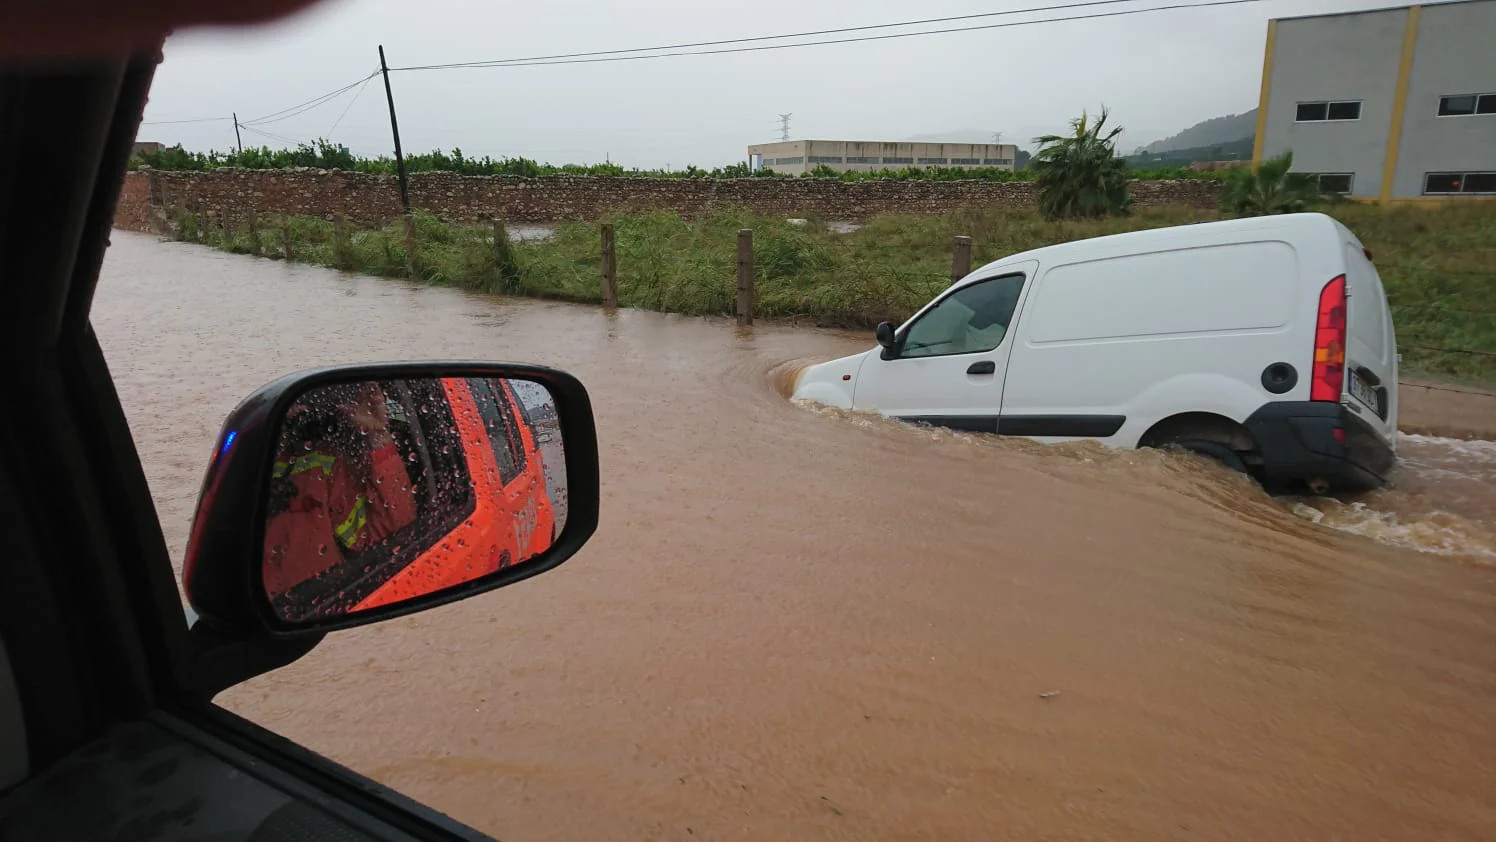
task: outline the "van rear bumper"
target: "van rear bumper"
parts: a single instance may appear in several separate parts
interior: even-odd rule
[[[1323,402],[1273,402],[1263,405],[1246,420],[1245,426],[1254,437],[1263,461],[1263,480],[1270,485],[1323,481],[1335,490],[1347,491],[1368,490],[1384,485],[1396,462],[1395,451],[1367,423],[1337,403]],[[1344,430],[1344,442],[1336,437],[1336,429]]]

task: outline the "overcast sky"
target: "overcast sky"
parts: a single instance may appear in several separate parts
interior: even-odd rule
[[[1376,0],[1266,0],[1251,3],[858,43],[736,54],[558,66],[399,72],[391,75],[405,150],[460,149],[470,156],[524,156],[554,163],[612,161],[629,166],[709,167],[746,159],[745,145],[777,139],[777,113],[792,112],[791,138],[894,140],[948,132],[973,140],[1001,131],[1004,141],[1027,145],[1036,134],[1063,131],[1069,118],[1105,103],[1126,130],[1124,150],[1165,137],[1203,119],[1248,110],[1257,104],[1266,21],[1271,17],[1386,6]],[[646,4],[585,0],[522,4],[495,0],[333,0],[274,26],[240,32],[193,30],[169,39],[144,120],[182,120],[229,115],[251,121],[341,87],[378,67],[376,45],[383,43],[392,67],[640,47],[788,33],[1075,3],[1080,0],[815,0],[760,0],[752,4],[722,0],[656,0]],[[392,152],[384,90],[378,79],[294,118],[260,124],[244,132],[245,145],[287,146],[287,141],[328,137],[364,155]],[[182,144],[190,149],[231,148],[235,139],[231,121],[142,126],[140,139]],[[1202,0],[1139,0],[1127,3],[942,24],[925,28],[963,26],[1198,2]]]

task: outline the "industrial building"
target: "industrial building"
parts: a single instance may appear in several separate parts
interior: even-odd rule
[[[837,172],[864,172],[911,167],[933,168],[972,167],[993,167],[1013,170],[1018,148],[1010,144],[925,143],[857,141],[793,140],[748,146],[748,159],[752,170],[770,169],[776,173],[795,175],[805,174],[821,165]]]
[[[1467,0],[1366,11],[1273,19],[1268,25],[1253,163],[1292,150],[1294,171],[1316,174],[1321,191],[1386,202],[1442,200],[1496,196],[1496,0]]]

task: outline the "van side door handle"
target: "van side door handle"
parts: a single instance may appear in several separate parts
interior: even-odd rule
[[[969,375],[990,375],[995,373],[995,363],[990,360],[984,360],[973,363],[969,366],[966,373]]]

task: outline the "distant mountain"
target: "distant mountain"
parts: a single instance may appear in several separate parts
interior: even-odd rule
[[[1181,150],[1206,148],[1253,138],[1256,130],[1257,110],[1253,109],[1247,112],[1208,119],[1196,124],[1172,136],[1136,149],[1134,155],[1150,154],[1154,155]]]
[[[1125,157],[1129,166],[1135,169],[1167,169],[1186,166],[1197,162],[1212,161],[1246,161],[1251,159],[1255,139],[1250,136],[1237,140],[1204,146],[1183,148],[1154,153],[1146,152]]]

